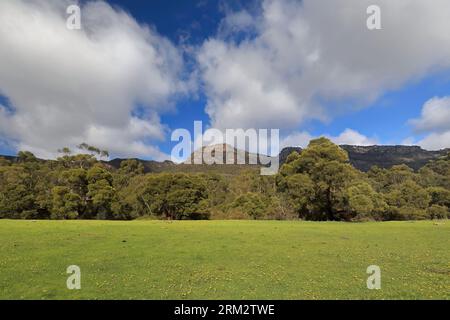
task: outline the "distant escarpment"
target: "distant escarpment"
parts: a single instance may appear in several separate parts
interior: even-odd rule
[[[351,164],[356,168],[362,171],[367,171],[373,166],[377,166],[383,168],[389,168],[395,165],[405,164],[415,170],[418,170],[431,160],[433,160],[446,155],[450,152],[449,148],[436,151],[431,151],[425,150],[418,146],[405,146],[401,145],[391,146],[377,146],[379,145],[369,146],[340,145],[340,147],[348,153]],[[301,152],[302,148],[298,147],[285,147],[280,154],[280,162],[284,163],[288,155],[294,151]]]
[[[375,165],[382,168],[389,168],[395,165],[405,164],[415,170],[418,170],[430,161],[446,155],[450,152],[450,148],[434,151],[425,150],[418,146],[404,146],[400,145],[394,146],[365,146],[341,145],[340,147],[348,152],[350,163],[356,168],[365,172]],[[222,163],[226,163],[228,158],[234,159],[235,164],[231,165],[216,164],[208,165],[201,159],[205,159],[201,151],[196,151],[184,163],[178,164],[168,160],[160,162],[151,160],[134,159],[143,164],[145,173],[154,172],[154,173],[163,172],[214,172],[228,174],[239,174],[242,170],[255,169],[261,166],[258,155],[253,154],[243,151],[239,151],[228,145],[215,146],[213,151],[209,150],[213,146],[205,147],[201,150],[210,156],[215,157],[215,152],[222,153],[218,157],[223,159]],[[289,155],[293,152],[302,153],[302,148],[298,147],[287,147],[282,149],[279,155],[280,166],[284,163]],[[123,161],[128,159],[116,159],[102,162],[114,168],[118,169]],[[19,159],[15,156],[0,156],[0,158],[4,158],[12,162],[16,162]],[[252,156],[256,157],[257,164],[249,164],[249,160]]]

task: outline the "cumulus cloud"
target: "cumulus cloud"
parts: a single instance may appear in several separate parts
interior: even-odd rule
[[[416,131],[420,132],[435,131],[440,132],[444,132],[450,129],[450,97],[444,97],[442,98],[436,97],[427,101],[422,108],[421,116],[419,119],[415,119],[411,120],[411,123],[414,127]]]
[[[330,139],[337,144],[342,145],[346,144],[351,145],[357,145],[361,146],[376,145],[378,142],[378,140],[374,138],[370,138],[352,129],[347,128],[339,135],[335,137],[331,136],[329,136]]]
[[[448,148],[450,148],[450,129],[449,131],[437,133],[432,133],[423,138],[416,143],[425,149],[430,150],[438,150]]]
[[[218,36],[205,42],[198,52],[197,58],[208,100],[206,110],[214,127],[249,127],[293,129],[308,119],[328,120],[336,113],[346,111],[346,108],[327,107],[331,105],[345,105],[349,108],[363,107],[387,91],[394,90],[411,81],[415,81],[440,69],[450,67],[450,21],[448,17],[450,2],[446,0],[436,0],[431,4],[422,0],[363,0],[359,1],[339,0],[306,0],[302,1],[280,0],[264,0],[260,13],[254,15],[251,24],[247,12],[233,13],[223,23],[224,28],[228,26],[228,33],[221,29]],[[381,7],[382,30],[368,30],[366,26],[366,8],[373,3]]]
[[[364,146],[379,144],[378,140],[374,138],[370,138],[364,135],[353,129],[347,128],[341,133],[338,136],[334,136],[325,134],[324,136],[328,138],[335,143],[339,145],[345,145],[343,144]],[[294,132],[287,136],[282,139],[280,143],[281,147],[300,147],[304,148],[308,146],[309,142],[313,139],[318,138],[305,131],[300,132]]]
[[[305,131],[301,131],[303,132],[293,132],[287,136],[280,140],[280,146],[281,148],[290,147],[300,147],[304,148],[308,146],[310,140],[314,139],[315,137]]]
[[[450,148],[450,96],[445,97],[436,97],[429,100],[422,106],[421,118],[409,120],[417,132],[427,134],[424,138],[417,142],[418,145],[430,150],[436,150],[446,148]]]
[[[70,31],[66,27],[66,8],[75,1],[18,0],[14,1],[0,1],[0,94],[7,97],[13,109],[0,106],[0,135],[16,142],[19,149],[28,149],[43,157],[53,157],[57,149],[64,146],[72,147],[82,142],[86,142],[108,150],[115,155],[144,156],[160,159],[166,157],[150,143],[164,138],[166,128],[160,123],[159,114],[172,106],[173,99],[189,91],[187,82],[183,80],[183,62],[181,54],[173,44],[150,27],[139,24],[128,14],[103,2],[87,2],[82,7],[82,29]]]

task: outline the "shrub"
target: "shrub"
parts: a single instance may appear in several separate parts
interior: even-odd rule
[[[249,216],[254,219],[258,219],[263,217],[266,213],[267,203],[262,195],[257,193],[249,192],[240,196],[233,202],[232,206],[234,209],[238,208]]]
[[[434,205],[434,204],[442,206],[450,207],[450,190],[440,187],[430,187],[426,189],[429,194],[431,198],[431,204]]]
[[[406,206],[398,208],[399,219],[404,220],[424,220],[429,218],[429,216],[426,210],[424,209],[419,208],[411,206]]]
[[[430,218],[435,219],[444,219],[448,217],[449,215],[449,208],[445,206],[435,205],[433,205],[427,209],[427,212]]]

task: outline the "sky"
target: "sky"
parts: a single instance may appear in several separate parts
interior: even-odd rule
[[[58,149],[66,146],[72,149],[83,142],[108,150],[112,157],[134,157],[159,160],[169,159],[171,151],[177,142],[171,141],[171,132],[182,127],[192,132],[195,121],[202,121],[205,128],[232,129],[280,129],[281,146],[306,146],[311,139],[324,135],[339,144],[371,145],[375,144],[416,145],[432,150],[450,147],[450,18],[450,2],[446,0],[369,0],[252,0],[142,1],[6,0],[0,2],[0,154],[14,155],[20,150],[28,150],[43,158],[56,158]],[[74,4],[81,8],[81,27],[78,31],[67,28],[67,7]],[[369,30],[367,7],[377,5],[380,9],[381,29]]]

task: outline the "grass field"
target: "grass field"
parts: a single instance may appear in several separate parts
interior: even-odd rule
[[[139,221],[123,222],[101,221],[22,221],[0,220],[0,299],[432,299],[450,299],[450,222],[412,222],[352,223],[267,221]],[[368,290],[366,286],[366,268],[373,264],[381,267],[382,290]],[[78,265],[81,269],[81,290],[68,290],[66,268],[70,265]]]

